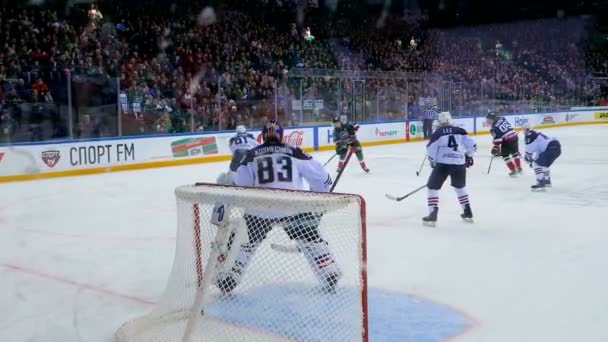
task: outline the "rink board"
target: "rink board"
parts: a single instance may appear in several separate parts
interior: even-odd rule
[[[231,156],[228,142],[235,132],[211,132],[194,134],[181,134],[70,141],[0,145],[0,182],[20,181],[112,172],[197,164],[230,160]],[[423,140],[422,121],[410,120],[394,122],[359,124],[357,135],[363,146],[373,146],[418,141]],[[505,115],[508,121],[518,130],[527,122],[538,129],[568,126],[608,123],[608,110],[593,110],[567,111],[561,112]],[[285,132],[284,141],[307,152],[333,150],[335,147],[332,135],[333,127],[328,125],[288,128]],[[483,115],[454,119],[454,124],[473,134],[489,134],[489,128]],[[250,131],[257,140],[261,141],[260,131]]]

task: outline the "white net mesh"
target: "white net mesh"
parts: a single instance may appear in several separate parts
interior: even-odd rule
[[[365,261],[365,204],[361,197],[353,195],[230,187],[208,184],[176,188],[178,221],[176,252],[172,271],[165,291],[157,306],[150,314],[126,323],[118,330],[116,337],[119,342],[147,341],[367,341],[367,309]]]

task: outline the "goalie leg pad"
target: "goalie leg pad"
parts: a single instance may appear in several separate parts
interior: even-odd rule
[[[327,242],[321,239],[321,240],[314,242],[310,242],[298,240],[297,242],[298,246],[304,255],[310,266],[315,276],[325,289],[332,292],[342,275],[342,273],[333,255],[330,250]]]
[[[219,271],[216,280],[217,287],[225,294],[228,294],[232,292],[240,282],[240,281],[246,270],[259,244],[244,243],[240,245],[237,256],[232,267],[229,271]]]

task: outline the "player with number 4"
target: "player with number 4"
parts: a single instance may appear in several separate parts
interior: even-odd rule
[[[428,193],[427,205],[430,214],[422,219],[425,225],[434,226],[438,218],[439,202],[439,191],[449,175],[452,186],[457,194],[459,202],[463,209],[463,213],[460,215],[463,220],[471,222],[473,217],[468,194],[466,187],[466,168],[473,166],[473,157],[476,150],[476,145],[473,139],[468,136],[466,130],[452,125],[452,118],[449,112],[441,112],[438,117],[439,128],[433,133],[427,146],[427,152],[428,158],[433,169],[430,175],[427,183]]]

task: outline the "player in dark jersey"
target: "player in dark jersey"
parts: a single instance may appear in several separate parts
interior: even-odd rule
[[[358,130],[358,126],[354,126],[348,123],[342,123],[340,119],[337,117],[333,119],[334,128],[333,137],[336,144],[336,153],[339,155],[340,159],[337,172],[340,172],[344,166],[344,164],[349,147],[354,149],[356,156],[359,161],[361,168],[366,172],[370,171],[364,160],[362,147],[356,136],[356,131]]]
[[[505,162],[509,170],[509,175],[514,176],[522,172],[521,161],[521,155],[519,151],[519,143],[518,135],[509,122],[505,118],[500,116],[495,112],[489,112],[486,117],[486,123],[491,127],[490,129],[493,139],[493,146],[491,153],[494,157],[501,156]]]

